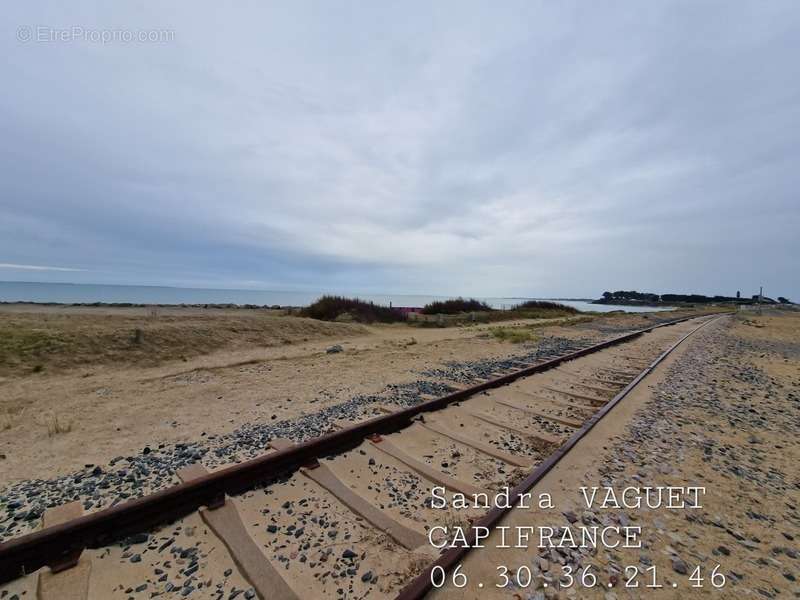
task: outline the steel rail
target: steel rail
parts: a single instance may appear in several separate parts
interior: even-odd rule
[[[655,329],[706,316],[705,314],[675,319],[629,333],[452,393],[396,412],[380,416],[294,446],[221,469],[204,476],[95,512],[0,543],[0,583],[4,583],[45,566],[57,568],[69,563],[79,550],[107,545],[130,534],[144,531],[162,523],[173,521],[204,506],[218,506],[226,494],[237,494],[259,483],[292,471],[321,457],[345,451],[356,446],[369,436],[398,431],[410,425],[414,417],[422,413],[438,410],[482,391],[505,385],[517,379],[554,368],[564,363],[636,338]]]
[[[615,396],[610,400],[562,445],[540,464],[523,480],[509,492],[508,507],[513,507],[525,492],[526,493],[537,483],[605,416],[622,400],[660,363],[685,340],[700,329],[722,318],[726,314],[707,320],[683,336],[660,355],[642,371]],[[436,567],[442,567],[446,573],[459,564],[471,549],[475,541],[476,532],[478,527],[494,528],[499,522],[513,508],[502,508],[494,507],[483,516],[472,523],[472,527],[466,537],[466,544],[446,550],[440,557],[400,591],[395,600],[417,600],[424,597],[432,588],[431,571]]]

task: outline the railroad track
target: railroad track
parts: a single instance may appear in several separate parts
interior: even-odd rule
[[[78,502],[45,512],[43,529],[0,544],[0,590],[48,599],[184,597],[199,598],[372,598],[398,595],[405,599],[422,597],[430,588],[429,571],[435,564],[449,570],[463,557],[464,547],[437,554],[426,535],[432,525],[478,524],[493,527],[504,515],[499,509],[444,511],[432,505],[432,488],[451,499],[457,495],[492,494],[509,487],[512,498],[533,486],[578,440],[683,339],[720,316],[702,315],[659,324],[560,356],[553,356],[439,398],[428,398],[414,407],[375,406],[376,417],[356,424],[340,423],[340,430],[298,445],[274,438],[263,456],[209,473],[198,463],[178,472],[183,484],[84,516]]]

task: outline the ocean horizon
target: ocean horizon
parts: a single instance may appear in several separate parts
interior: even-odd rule
[[[443,300],[459,296],[409,294],[369,293],[321,291],[280,291],[270,290],[197,288],[161,286],[106,284],[60,283],[0,281],[0,302],[12,303],[105,304],[121,303],[170,305],[223,304],[294,307],[306,306],[324,294],[331,294],[355,297],[387,306],[422,306],[436,300]],[[667,309],[662,307],[640,307],[591,304],[590,299],[568,299],[537,297],[494,297],[474,296],[497,309],[507,309],[527,300],[547,300],[558,301],[581,310],[604,312],[619,310],[630,312],[649,312]]]

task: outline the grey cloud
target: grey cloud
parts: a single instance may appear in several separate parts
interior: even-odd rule
[[[593,296],[608,288],[723,293],[765,285],[772,293],[800,297],[796,269],[800,207],[796,199],[800,86],[792,67],[800,46],[800,9],[793,3],[511,4],[364,5],[311,3],[239,6],[237,12],[179,2],[147,11],[91,1],[66,10],[61,4],[7,9],[0,47],[7,60],[0,70],[7,91],[0,98],[0,260],[9,264],[69,265],[86,273],[36,272],[34,278],[233,287],[242,282],[261,282],[271,288],[551,296]],[[161,44],[20,43],[14,33],[19,25],[77,25],[85,27],[172,28],[175,40]]]

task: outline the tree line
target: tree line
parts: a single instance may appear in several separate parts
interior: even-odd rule
[[[661,294],[633,291],[605,291],[600,299],[593,302],[599,304],[663,304],[686,303],[700,304],[709,303],[730,303],[749,304],[759,299],[757,294],[749,298],[740,296],[732,297],[719,295],[709,296],[698,294]],[[781,296],[776,300],[766,297],[761,298],[762,303],[770,304],[779,303],[790,303],[789,299]]]

